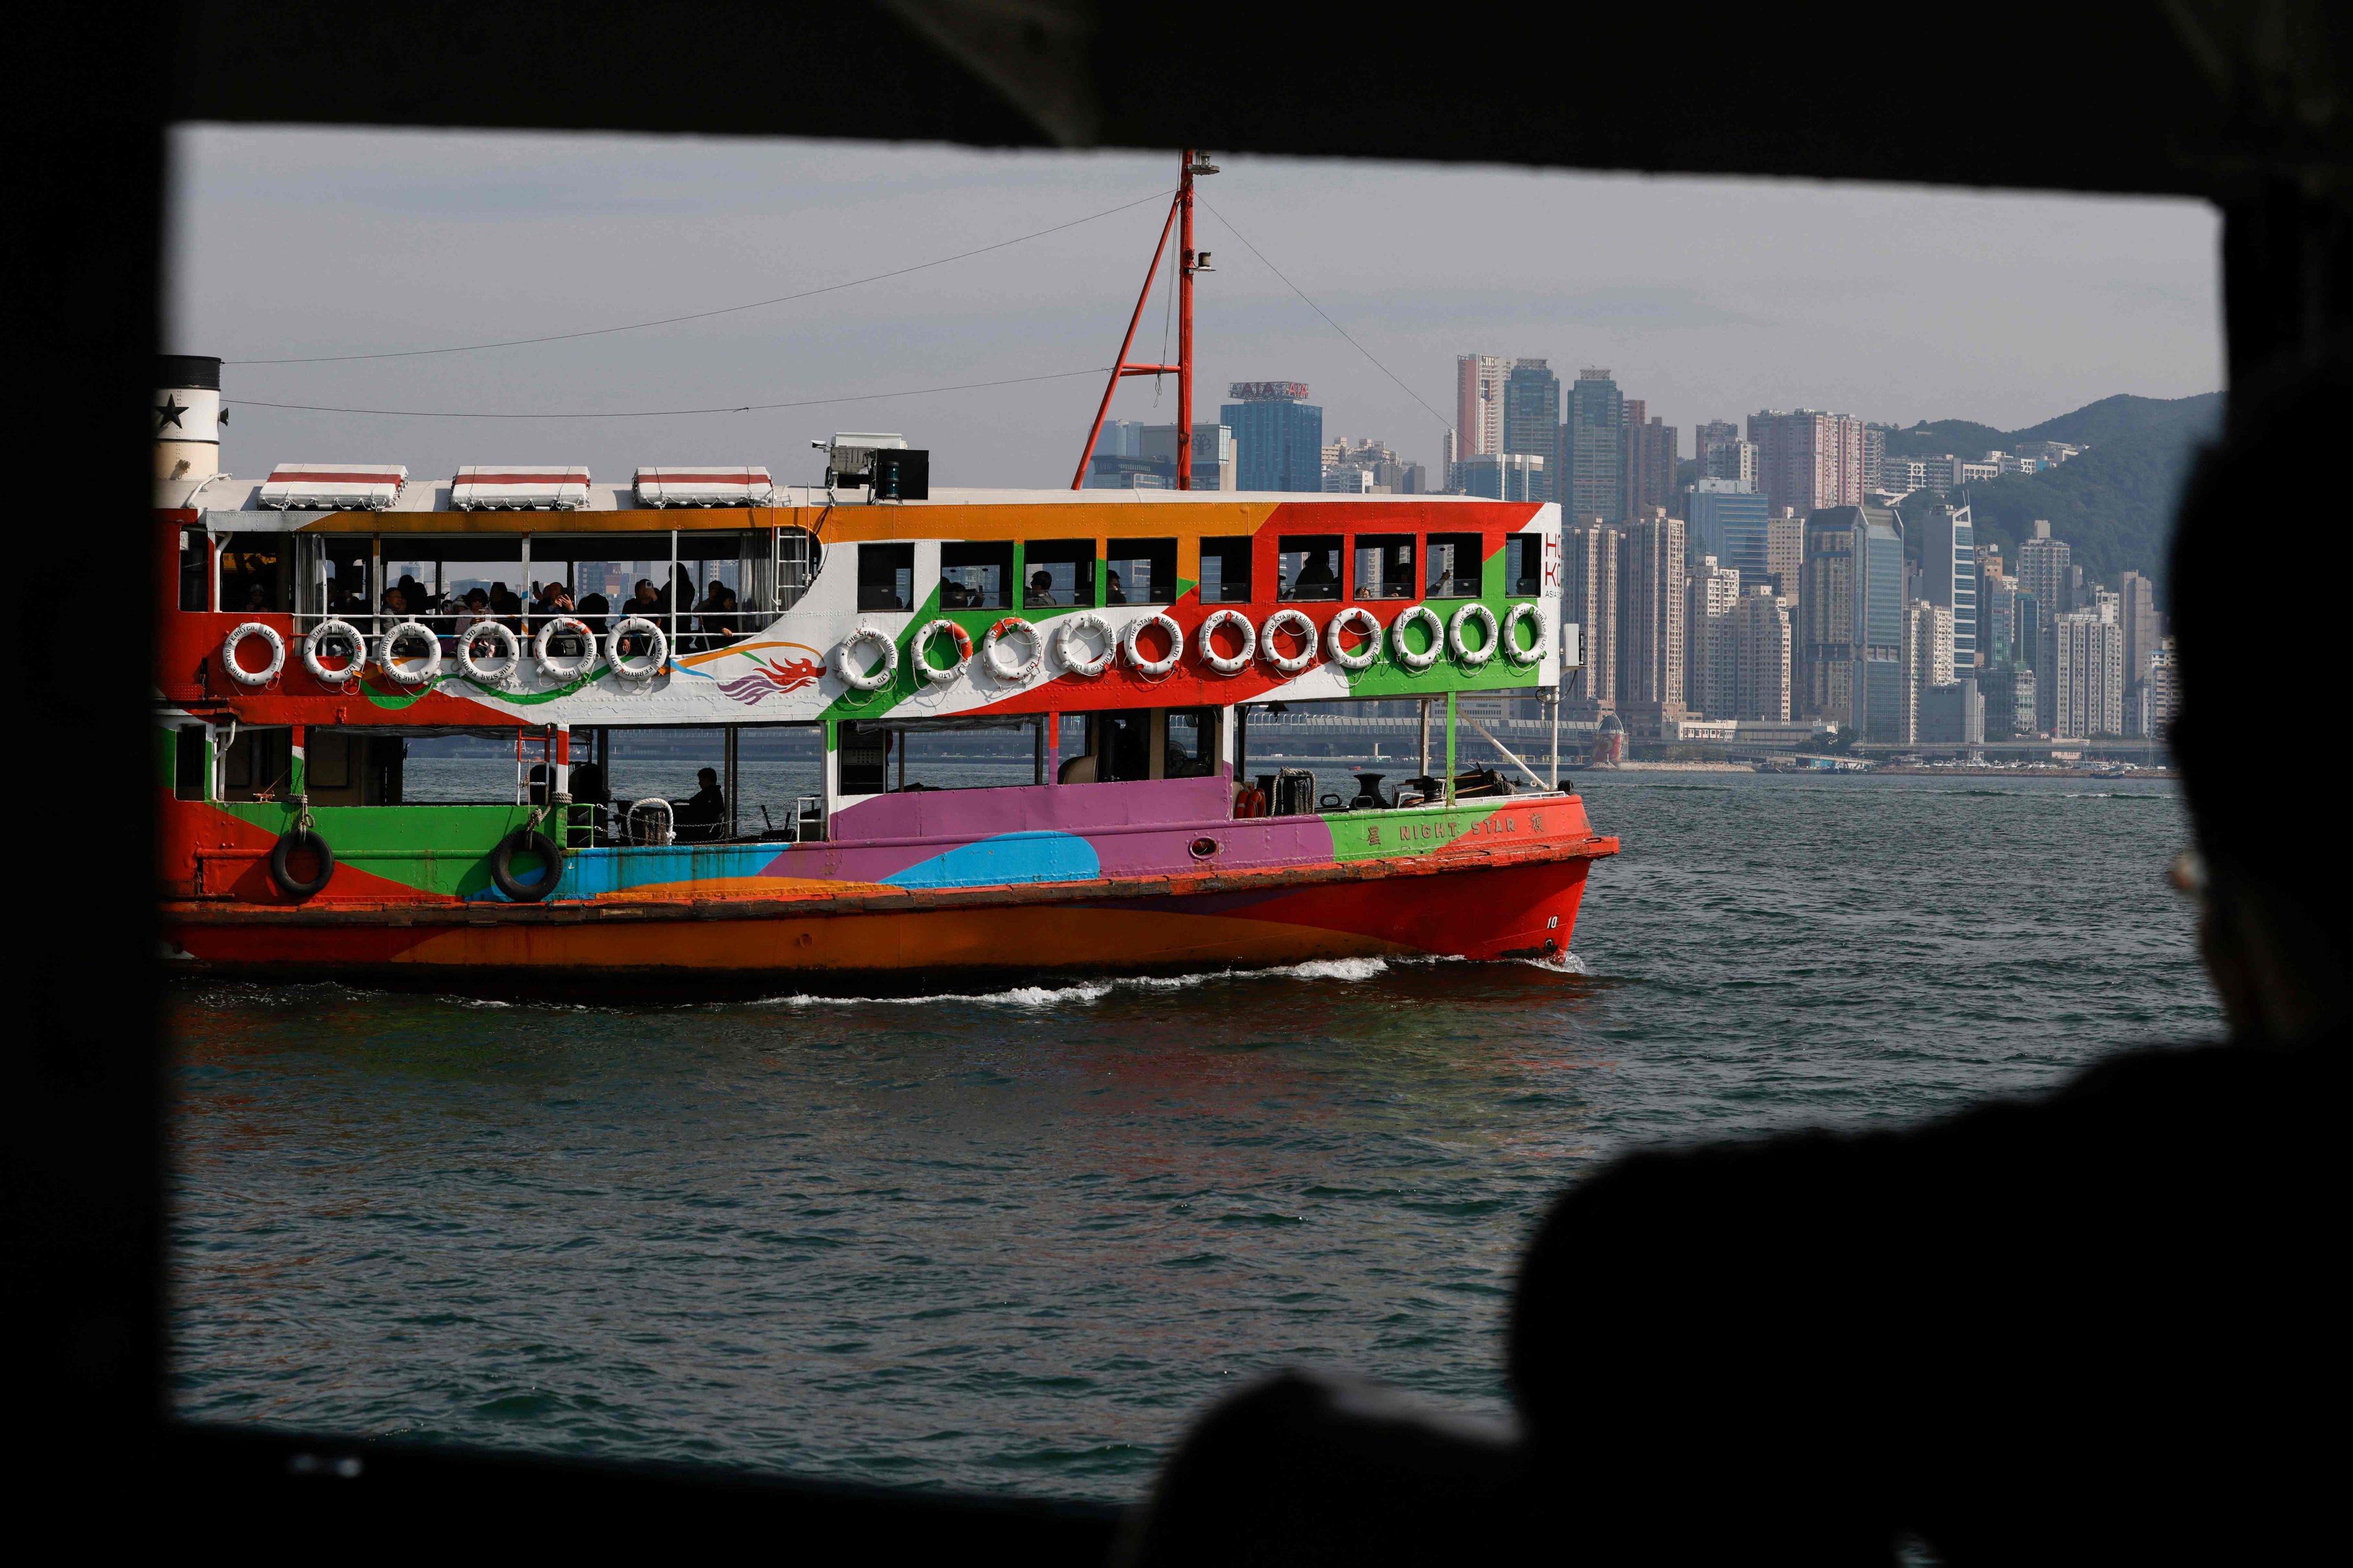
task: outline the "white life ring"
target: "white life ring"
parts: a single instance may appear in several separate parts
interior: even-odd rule
[[[416,619],[399,621],[385,632],[381,641],[378,662],[385,674],[401,685],[417,686],[428,684],[439,674],[442,659],[438,636],[429,627]],[[411,666],[395,656],[395,648],[402,639],[412,635],[424,638],[427,650],[420,662]]]
[[[455,640],[455,658],[464,677],[480,686],[500,685],[514,673],[521,660],[521,645],[512,630],[503,624],[495,620],[479,622],[461,629]],[[501,647],[491,664],[487,666],[474,657],[475,642],[487,635]]]
[[[286,654],[285,639],[272,627],[258,621],[248,621],[235,627],[223,641],[221,656],[226,670],[236,682],[249,688],[262,687],[279,675],[284,664]],[[244,640],[255,635],[263,637],[270,650],[270,659],[266,668],[258,672],[246,669],[236,658],[236,650]]]
[[[963,672],[973,658],[974,645],[969,634],[955,621],[943,617],[930,622],[916,633],[911,643],[911,657],[926,683],[944,683],[954,679]],[[934,635],[944,631],[951,636],[956,651],[955,662],[947,667],[934,666],[924,653]]]
[[[1034,677],[1040,668],[1044,642],[1043,636],[1033,624],[1019,616],[1007,616],[995,623],[985,636],[981,652],[981,660],[997,679],[1009,683],[1025,681]],[[1030,644],[1030,653],[1016,665],[1008,667],[996,656],[1005,640],[1015,636],[1027,636]]]
[[[1286,607],[1276,611],[1267,618],[1261,629],[1260,637],[1261,651],[1275,669],[1286,676],[1299,674],[1314,659],[1319,645],[1318,634],[1314,623],[1305,613],[1295,608]],[[1280,627],[1292,627],[1304,641],[1299,654],[1288,657],[1278,655],[1275,650],[1274,635]]]
[[[1220,675],[1232,676],[1246,668],[1255,655],[1258,642],[1256,629],[1245,616],[1233,608],[1220,608],[1206,617],[1198,630],[1198,647],[1204,662]],[[1243,639],[1240,651],[1229,658],[1216,652],[1213,634],[1227,624],[1238,627]]]
[[[859,691],[871,692],[881,689],[894,679],[898,670],[899,654],[895,641],[887,633],[870,624],[860,624],[837,648],[834,661],[837,673],[845,683]],[[873,671],[862,673],[853,664],[851,655],[862,642],[880,650],[881,662]]]
[[[1119,641],[1123,653],[1130,667],[1142,675],[1155,679],[1166,676],[1175,668],[1182,657],[1186,640],[1181,626],[1165,611],[1155,611],[1131,622]],[[1155,626],[1163,627],[1170,644],[1166,655],[1159,659],[1147,659],[1141,654],[1139,637],[1144,631]]]
[[[1545,652],[1546,638],[1540,609],[1535,602],[1522,602],[1512,608],[1504,620],[1498,643],[1506,658],[1514,665],[1525,668],[1540,663]],[[1533,635],[1530,646],[1523,649],[1516,644],[1515,630],[1524,620],[1530,623]]]
[[[1326,626],[1326,642],[1331,658],[1347,671],[1360,671],[1369,668],[1379,656],[1383,642],[1383,628],[1372,613],[1360,606],[1348,606],[1334,616]],[[1361,631],[1368,640],[1365,647],[1352,654],[1344,647],[1341,633],[1353,626]]]
[[[1496,618],[1482,602],[1471,601],[1459,607],[1451,618],[1448,627],[1448,645],[1454,657],[1467,668],[1477,669],[1491,660],[1496,651],[1499,629]],[[1466,625],[1474,615],[1483,624],[1484,644],[1476,649],[1469,647],[1462,633]]]
[[[607,636],[607,661],[613,673],[632,683],[650,681],[668,663],[669,645],[666,634],[653,620],[632,615],[616,623]],[[632,665],[623,654],[623,638],[633,636],[649,636],[652,643],[648,652],[638,657],[642,662]]]
[[[1083,677],[1095,678],[1102,675],[1117,650],[1118,643],[1102,616],[1092,612],[1084,612],[1063,619],[1056,630],[1054,640],[1057,658],[1065,668]],[[1091,658],[1073,655],[1073,647],[1083,635],[1100,636],[1103,644],[1103,651]]]
[[[593,667],[597,647],[594,634],[586,622],[575,616],[559,616],[545,620],[534,637],[532,652],[534,665],[543,678],[553,680],[568,680],[583,675]],[[567,634],[578,641],[581,650],[575,655],[558,655],[551,652],[553,642],[558,634]],[[560,661],[567,658],[575,661],[567,665]]]
[[[328,618],[316,625],[302,641],[302,657],[306,670],[319,685],[333,688],[342,687],[357,679],[366,661],[366,639],[357,627],[341,618]],[[349,662],[340,674],[325,668],[322,650],[331,640],[339,638],[352,649]]]
[[[1445,628],[1436,614],[1425,604],[1417,604],[1401,612],[1390,624],[1389,639],[1396,660],[1409,673],[1422,673],[1435,664],[1445,645]],[[1428,624],[1430,647],[1421,652],[1413,651],[1405,635],[1409,626],[1419,621]]]

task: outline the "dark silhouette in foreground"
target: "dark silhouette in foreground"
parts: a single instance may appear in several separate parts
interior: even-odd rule
[[[2337,669],[2336,620],[2284,603],[2276,529],[2295,511],[2300,458],[2337,449],[2353,421],[2353,374],[2337,364],[2234,395],[2232,432],[2207,456],[2183,505],[2170,576],[2185,706],[2171,735],[2197,840],[2176,875],[2201,901],[2202,951],[2229,1019],[2229,1043],[2118,1056],[2042,1097],[1986,1105],[1907,1131],[1806,1134],[1621,1157],[1565,1194],[1540,1226],[1525,1258],[1509,1320],[1508,1376],[1518,1424],[1491,1431],[1451,1422],[1373,1386],[1292,1373],[1210,1411],[1170,1460],[1122,1550],[1130,1563],[1562,1560],[1891,1563],[1907,1536],[1948,1563],[2175,1560],[2311,1562],[2332,1546],[2342,1312],[2329,1261],[2344,1249],[2337,1181],[2348,1000],[2347,826],[2335,772],[2241,761],[2242,737],[2303,734],[2323,696],[2289,673]]]

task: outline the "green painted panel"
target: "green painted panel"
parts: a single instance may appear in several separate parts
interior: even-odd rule
[[[490,887],[489,857],[501,840],[529,822],[533,809],[523,805],[313,806],[313,826],[333,849],[339,862],[419,890],[462,898]],[[295,810],[288,802],[230,802],[218,807],[275,837],[292,825]]]

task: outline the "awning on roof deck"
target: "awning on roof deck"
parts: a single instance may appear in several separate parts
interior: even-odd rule
[[[476,465],[461,467],[453,479],[450,504],[456,510],[499,509],[581,510],[588,504],[589,472],[585,466]]]
[[[673,506],[740,506],[767,504],[775,490],[770,474],[765,467],[641,467],[635,471],[635,490],[640,505],[656,508]]]
[[[277,465],[255,495],[256,506],[277,510],[385,510],[397,498],[406,479],[406,466],[298,462]]]

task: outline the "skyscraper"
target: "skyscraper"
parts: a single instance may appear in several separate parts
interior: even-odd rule
[[[2002,574],[1998,554],[1982,566],[1978,579],[1978,656],[1979,668],[2011,668],[2015,663],[2017,581]]]
[[[2147,679],[2149,664],[2156,652],[2161,631],[2160,618],[2155,603],[2153,581],[2137,571],[2126,570],[2120,574],[2118,593],[2118,619],[2125,631],[2124,656],[2128,704],[2137,703],[2133,689]]]
[[[1619,710],[1632,731],[1656,733],[1663,721],[1689,717],[1684,696],[1685,526],[1683,520],[1666,517],[1662,509],[1652,508],[1650,515],[1635,519],[1625,525],[1620,551]]]
[[[1685,614],[1684,700],[1694,713],[1712,718],[1732,717],[1737,678],[1734,641],[1736,633],[1735,612],[1740,598],[1740,573],[1721,564],[1714,555],[1702,555],[1689,576]]]
[[[1843,731],[1874,739],[1895,739],[1905,724],[1903,637],[1904,543],[1892,513],[1877,507],[1842,506],[1815,510],[1805,519],[1805,551],[1798,607],[1798,699],[1803,714],[1838,723]]]
[[[1530,500],[1553,500],[1552,480],[1557,469],[1558,433],[1561,422],[1561,390],[1557,376],[1541,358],[1512,360],[1504,384],[1502,452],[1541,459]]]
[[[2052,617],[2042,632],[2042,658],[2036,671],[2038,717],[2042,726],[2054,739],[2080,739],[2125,734],[2123,626],[2089,611],[2076,611]]]
[[[1630,399],[1623,402],[1625,426],[1622,491],[1629,515],[1641,517],[1649,508],[1669,508],[1676,500],[1673,482],[1677,460],[1677,431],[1656,417],[1647,417],[1644,401]]]
[[[2074,608],[2068,593],[2073,574],[2070,545],[2051,536],[2048,520],[2033,520],[2031,535],[2020,542],[2017,575],[2021,592],[2031,595],[2043,616],[2049,618]]]
[[[1563,700],[1565,716],[1589,721],[1616,710],[1619,633],[1618,602],[1620,534],[1616,528],[1591,518],[1580,518],[1564,525],[1562,539],[1564,578],[1562,617],[1581,626],[1585,665],[1567,684]]]
[[[1884,473],[1886,432],[1883,428],[1866,424],[1863,430],[1862,462],[1862,484],[1865,493],[1887,489]]]
[[[1787,721],[1791,718],[1791,668],[1792,631],[1787,603],[1767,585],[1757,584],[1741,595],[1733,613],[1734,689],[1730,712],[1713,716],[1751,721]]]
[[[1978,574],[1973,523],[1969,508],[1933,507],[1920,524],[1921,598],[1951,613],[1951,664],[1962,673],[1972,673],[1979,665],[1978,628]]]
[[[1793,411],[1763,410],[1748,418],[1749,439],[1757,446],[1757,485],[1774,507],[1787,506],[1804,515],[1827,507],[1860,504],[1864,497],[1864,422],[1859,417],[1808,409]]]
[[[1718,457],[1718,448],[1736,447],[1742,444],[1738,426],[1731,421],[1713,420],[1695,425],[1694,455],[1700,478],[1734,479],[1753,478],[1753,473],[1724,472],[1716,466],[1722,460]],[[1736,453],[1730,460],[1733,467],[1739,467]]]
[[[1498,355],[1466,354],[1458,356],[1457,417],[1457,450],[1450,456],[1452,460],[1503,451],[1503,422],[1505,415],[1504,361]]]
[[[1955,616],[1949,607],[1923,600],[1906,605],[1904,615],[1905,634],[1902,650],[1905,713],[1896,740],[1910,744],[1921,740],[1920,719],[1930,689],[1954,685],[1956,668],[1954,647]]]
[[[1255,382],[1231,384],[1229,395],[1237,400],[1220,406],[1220,422],[1233,432],[1240,489],[1246,491],[1322,491],[1323,408],[1305,402],[1310,389],[1304,383]]]
[[[1765,498],[1729,480],[1702,478],[1682,493],[1681,507],[1687,524],[1690,547],[1694,556],[1714,555],[1725,566],[1739,571],[1744,587],[1765,583],[1770,574],[1768,517]]]
[[[1786,599],[1796,599],[1802,567],[1804,519],[1784,506],[1767,519],[1767,575],[1776,593]]]
[[[1566,491],[1562,498],[1565,511],[1578,517],[1596,516],[1612,523],[1630,517],[1623,491],[1623,398],[1608,368],[1585,368],[1567,394],[1567,416],[1561,443]]]

